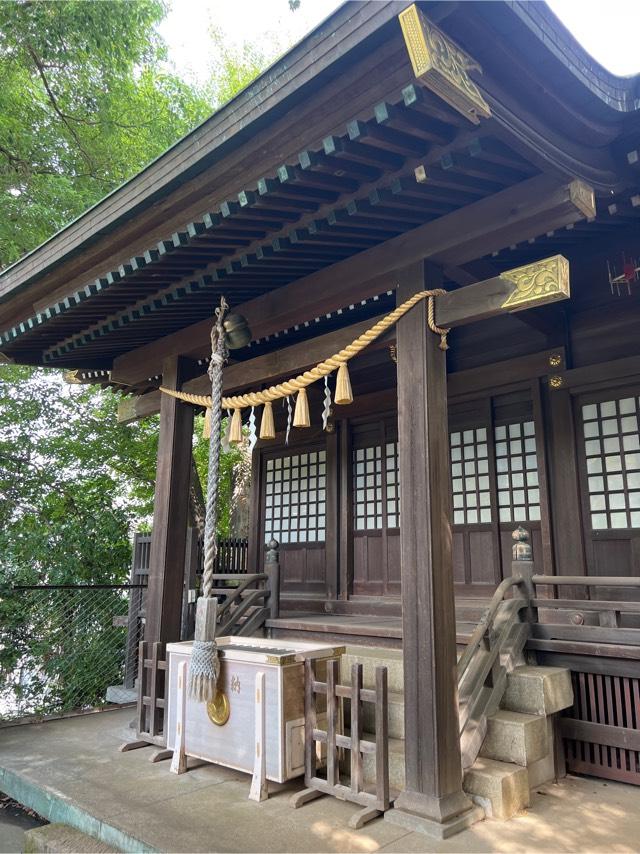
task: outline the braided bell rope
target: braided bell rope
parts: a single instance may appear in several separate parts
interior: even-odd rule
[[[208,373],[212,385],[211,404],[211,440],[209,444],[209,459],[206,506],[204,545],[204,561],[202,585],[202,596],[208,599],[212,591],[214,566],[217,550],[216,528],[217,524],[217,506],[219,479],[220,443],[219,439],[222,421],[222,410],[220,404],[223,386],[223,367],[228,356],[223,325],[224,315],[228,307],[223,298],[220,307],[216,311],[216,322],[212,328],[211,337],[212,352]]]
[[[253,406],[257,406],[289,396],[308,386],[331,373],[359,353],[396,323],[405,314],[421,301],[427,299],[427,324],[430,330],[441,337],[440,349],[445,350],[449,347],[446,340],[449,329],[436,326],[434,297],[446,294],[444,289],[433,289],[419,292],[400,305],[340,351],[309,370],[291,379],[258,392],[221,398],[221,408],[235,410]],[[161,391],[185,402],[208,408],[212,408],[212,397],[172,390],[161,387]],[[212,423],[211,436],[215,436]],[[220,408],[213,406],[214,412]]]

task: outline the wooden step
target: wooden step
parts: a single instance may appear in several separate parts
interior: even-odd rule
[[[268,619],[265,624],[272,638],[305,640],[332,643],[340,643],[402,650],[402,624],[401,617],[349,615],[285,614],[276,619]],[[457,621],[456,628],[456,642],[458,646],[465,646],[477,624],[474,620]]]

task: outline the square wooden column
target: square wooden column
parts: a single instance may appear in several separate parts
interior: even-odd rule
[[[193,428],[193,408],[163,393],[161,401],[160,423],[154,506],[154,513],[146,610],[145,641],[171,642],[180,640],[181,621],[190,484]],[[187,363],[179,357],[172,357],[163,364],[162,384],[169,389],[180,389],[187,372]]]
[[[444,839],[478,819],[478,812],[462,790],[462,776],[457,699],[456,636],[451,544],[449,456],[445,351],[439,349],[440,337],[427,328],[425,304],[421,303],[402,318],[397,327],[398,430],[401,517],[400,525],[404,678],[406,787],[385,817],[392,822]],[[398,271],[398,305],[420,290],[440,287],[441,271],[424,261]]]

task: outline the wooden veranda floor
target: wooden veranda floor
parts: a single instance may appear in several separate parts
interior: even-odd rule
[[[266,624],[273,636],[285,639],[301,639],[302,633],[307,640],[330,641],[347,644],[357,644],[402,649],[402,622],[400,617],[363,615],[340,615],[285,612],[277,619],[268,620]],[[456,602],[456,640],[458,645],[465,645],[489,600],[474,600]]]

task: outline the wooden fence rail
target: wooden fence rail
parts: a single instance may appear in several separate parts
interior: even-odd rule
[[[589,599],[534,598],[530,604],[540,613],[540,621],[533,625],[528,647],[535,650],[540,662],[566,667],[571,670],[574,698],[573,706],[562,715],[559,722],[568,771],[640,785],[640,602],[592,598],[597,591],[639,590],[640,579],[623,576],[578,577],[533,575],[532,581],[536,587],[551,588],[556,594],[564,586],[584,588]]]
[[[317,662],[308,658],[305,662],[305,783],[306,789],[292,796],[291,805],[296,808],[322,795],[328,795],[360,805],[364,808],[349,820],[349,825],[357,829],[390,808],[388,740],[388,696],[386,667],[377,667],[375,673],[375,689],[363,688],[363,665],[357,663],[352,665],[350,685],[339,685],[339,662],[335,659],[326,662],[326,682],[317,678]],[[375,741],[363,739],[364,703],[374,703]],[[375,792],[367,791],[364,782],[363,755],[375,756]],[[343,749],[350,751],[350,773],[349,786],[340,781],[340,753]],[[350,726],[349,735],[340,732],[340,704],[345,699],[350,700]],[[326,749],[326,778],[318,776],[317,744]],[[320,727],[318,697],[324,698],[326,706],[326,728]]]

